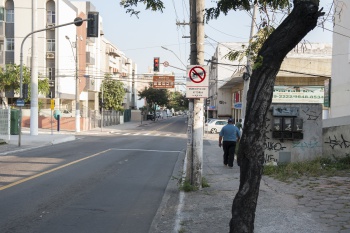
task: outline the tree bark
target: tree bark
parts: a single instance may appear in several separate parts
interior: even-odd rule
[[[255,61],[256,67],[252,74],[247,99],[246,117],[244,123],[244,132],[242,136],[238,153],[238,163],[240,166],[240,187],[233,201],[232,208],[232,217],[230,223],[230,233],[250,233],[254,232],[254,222],[261,178],[263,170],[264,156],[265,128],[265,124],[266,116],[271,104],[274,84],[276,76],[279,70],[284,58],[305,36],[309,32],[316,27],[318,17],[324,14],[318,10],[319,4],[319,0],[294,0],[294,8],[292,12],[270,36],[265,42],[259,52],[257,61]]]

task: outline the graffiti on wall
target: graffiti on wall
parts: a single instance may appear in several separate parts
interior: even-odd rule
[[[278,159],[273,156],[275,155],[269,154],[265,154],[264,157],[264,163],[277,162],[278,162]]]
[[[332,136],[334,137],[329,136],[327,141],[325,141],[326,144],[330,144],[328,145],[333,149],[345,149],[350,147],[350,141],[346,139],[344,135],[342,133],[339,138],[335,135]]]
[[[307,115],[307,119],[305,120],[312,121],[314,121],[318,126],[317,120],[321,117],[322,113],[317,113],[317,112],[312,110],[309,108],[305,109],[307,110],[301,110]]]
[[[286,148],[283,144],[284,143],[276,142],[265,142],[264,144],[265,150],[277,152],[282,151]]]
[[[312,149],[318,147],[322,147],[322,145],[320,145],[320,142],[315,140],[309,140],[311,141],[306,142],[308,141],[296,141],[292,143],[292,148],[301,148],[303,151],[307,149]]]

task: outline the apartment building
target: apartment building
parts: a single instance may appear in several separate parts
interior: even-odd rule
[[[116,74],[118,71],[119,76],[126,77],[124,81],[127,91],[124,106],[127,110],[133,106],[132,101],[133,97],[132,82],[137,65],[123,54],[119,58],[118,64],[113,65],[113,53],[106,53],[109,48],[102,48],[104,36],[102,15],[99,19],[99,37],[87,37],[87,21],[78,27],[73,24],[55,28],[54,27],[71,23],[78,17],[86,19],[89,11],[98,11],[93,4],[87,1],[51,0],[36,0],[36,11],[32,10],[32,1],[24,0],[1,0],[0,5],[0,67],[4,67],[8,64],[20,64],[20,53],[23,52],[23,66],[31,67],[32,49],[37,51],[36,61],[39,78],[48,77],[50,85],[50,92],[46,97],[39,93],[39,99],[43,104],[42,117],[47,117],[51,114],[49,110],[50,97],[55,100],[55,110],[59,110],[63,117],[69,117],[74,118],[77,106],[79,107],[81,119],[81,130],[88,129],[89,125],[89,111],[97,111],[99,107],[99,95],[101,82],[106,73]],[[25,42],[21,51],[21,43],[26,36],[33,31],[47,28],[53,28],[37,33],[37,44],[32,48],[31,35]],[[19,97],[13,92],[5,94],[11,104]],[[26,118],[30,118],[30,110],[24,110],[24,122],[29,126]],[[65,125],[71,129],[74,124],[74,119],[70,119]],[[32,24],[35,15],[37,23],[36,28]],[[112,43],[108,42],[111,47],[115,47]],[[108,61],[108,65],[102,64]]]
[[[323,122],[323,129],[324,151],[324,155],[343,156],[350,156],[350,55],[350,10],[348,6],[348,2],[336,0],[334,3],[334,14],[338,16],[334,18],[333,38],[332,69],[332,79],[324,86],[328,89],[329,111],[328,117]]]

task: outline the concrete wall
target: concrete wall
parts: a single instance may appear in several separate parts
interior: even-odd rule
[[[342,157],[347,155],[350,156],[350,115],[345,117],[336,118],[328,119],[323,121],[323,156],[333,156]]]
[[[338,16],[334,18],[333,48],[332,65],[331,93],[331,102],[329,114],[329,118],[334,118],[348,116],[350,115],[350,91],[349,93],[350,85],[349,77],[350,69],[350,58],[349,54],[350,48],[349,38],[343,35],[349,35],[350,10],[348,6],[348,1],[345,1],[343,4],[339,3],[335,5],[336,12],[341,12]]]
[[[265,163],[274,162],[294,162],[308,160],[322,155],[322,105],[318,104],[272,104],[273,107],[295,107],[299,108],[299,114],[298,118],[302,118],[303,124],[303,139],[297,140],[299,139],[280,139],[272,138],[272,129],[274,117],[271,110],[267,115],[266,128],[265,157]]]

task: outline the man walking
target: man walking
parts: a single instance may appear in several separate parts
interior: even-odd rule
[[[222,129],[219,134],[219,147],[223,146],[224,155],[223,156],[223,161],[224,165],[229,167],[232,168],[233,166],[236,143],[240,140],[240,135],[241,137],[240,130],[234,125],[233,124],[233,120],[234,119],[230,118],[228,120],[228,124],[222,128]]]

